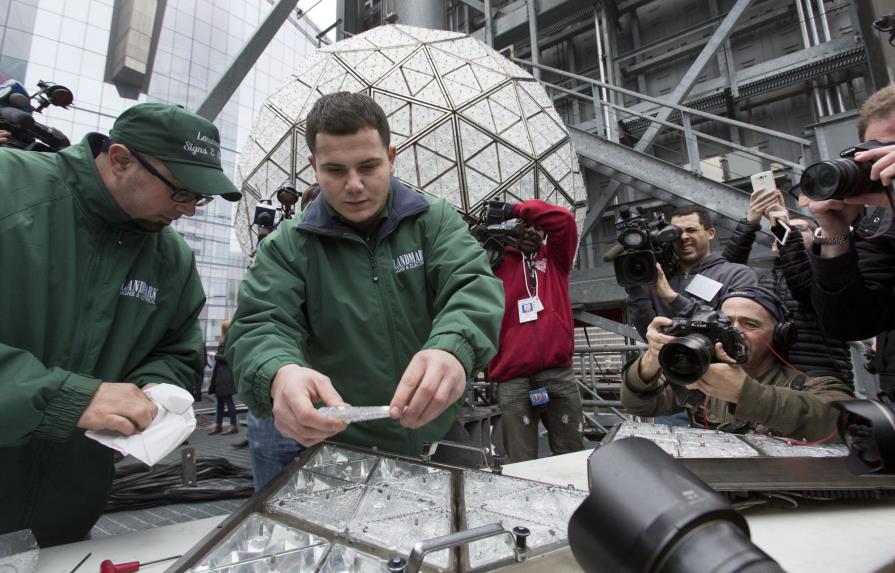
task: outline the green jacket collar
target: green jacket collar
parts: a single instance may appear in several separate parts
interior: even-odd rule
[[[403,185],[397,178],[393,177],[386,205],[380,216],[381,220],[378,229],[378,235],[382,237],[386,236],[395,229],[404,218],[423,212],[429,208],[428,202],[418,193]],[[308,206],[296,228],[301,231],[330,236],[358,235],[358,230],[350,225],[346,224],[333,208],[328,205],[322,195]]]
[[[73,189],[75,199],[85,216],[90,222],[127,231],[135,231],[139,229],[117,203],[101,179],[95,163],[95,158],[99,153],[107,137],[98,133],[88,133],[79,144],[62,150],[58,153],[62,175],[68,185]]]

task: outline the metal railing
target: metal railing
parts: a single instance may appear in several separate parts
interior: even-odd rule
[[[796,182],[805,165],[740,145],[695,129],[691,126],[691,118],[697,117],[724,125],[749,131],[792,144],[798,145],[803,163],[808,162],[812,142],[806,139],[673,103],[587,77],[517,58],[510,55],[509,59],[513,62],[533,69],[537,69],[590,85],[591,95],[544,81],[542,76],[540,83],[547,89],[590,102],[594,110],[594,119],[598,125],[602,123],[604,115],[609,112],[616,112],[642,118],[650,122],[657,122],[664,126],[681,132],[684,140],[691,172],[701,174],[699,147],[700,140],[714,143],[753,157],[785,166],[791,170],[791,179]],[[607,90],[619,94],[628,96],[676,111],[680,116],[681,124],[660,120],[650,115],[605,100],[599,95],[601,90]]]
[[[573,367],[576,371],[578,385],[582,395],[582,406],[585,425],[602,434],[609,433],[606,420],[600,421],[600,414],[610,414],[609,419],[619,422],[627,419],[622,407],[619,396],[622,381],[620,371],[614,372],[607,371],[599,364],[598,357],[602,355],[622,355],[621,365],[626,362],[625,357],[630,353],[645,350],[648,346],[641,344],[616,344],[583,347],[577,345],[573,354]]]

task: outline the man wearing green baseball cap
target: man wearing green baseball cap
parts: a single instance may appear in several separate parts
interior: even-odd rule
[[[220,162],[220,138],[214,124],[177,106],[145,102],[129,108],[116,120],[109,137],[90,132],[81,143],[53,154],[0,148],[0,317],[0,439],[0,533],[30,528],[42,547],[83,539],[102,512],[109,495],[114,472],[113,451],[84,435],[86,429],[130,435],[145,430],[154,420],[159,408],[141,391],[151,385],[170,384],[191,390],[204,370],[204,342],[197,318],[206,301],[191,249],[169,225],[182,216],[190,216],[217,195],[234,202],[241,195],[223,173]]]

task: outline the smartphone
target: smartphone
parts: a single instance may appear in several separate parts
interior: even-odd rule
[[[758,191],[762,190],[772,192],[776,187],[774,175],[772,171],[765,171],[763,172],[757,173],[751,176],[751,182],[753,191]]]
[[[792,229],[782,220],[778,220],[774,226],[770,227],[770,231],[777,241],[781,246],[785,245]]]

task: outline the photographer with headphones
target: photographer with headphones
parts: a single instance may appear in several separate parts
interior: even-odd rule
[[[793,324],[788,321],[786,308],[774,293],[762,287],[750,286],[731,290],[720,299],[720,308],[740,334],[746,350],[746,361],[741,364],[734,363],[720,342],[715,343],[715,360],[695,383],[684,385],[669,382],[660,362],[660,351],[674,337],[661,331],[673,323],[671,319],[659,316],[650,323],[647,334],[649,349],[625,368],[621,390],[622,405],[631,413],[643,416],[667,415],[683,410],[687,412],[692,426],[737,432],[754,431],[810,441],[836,440],[836,412],[831,406],[832,401],[852,398],[846,385],[836,378],[829,376],[809,377],[790,366],[783,357],[787,347],[795,337]]]

